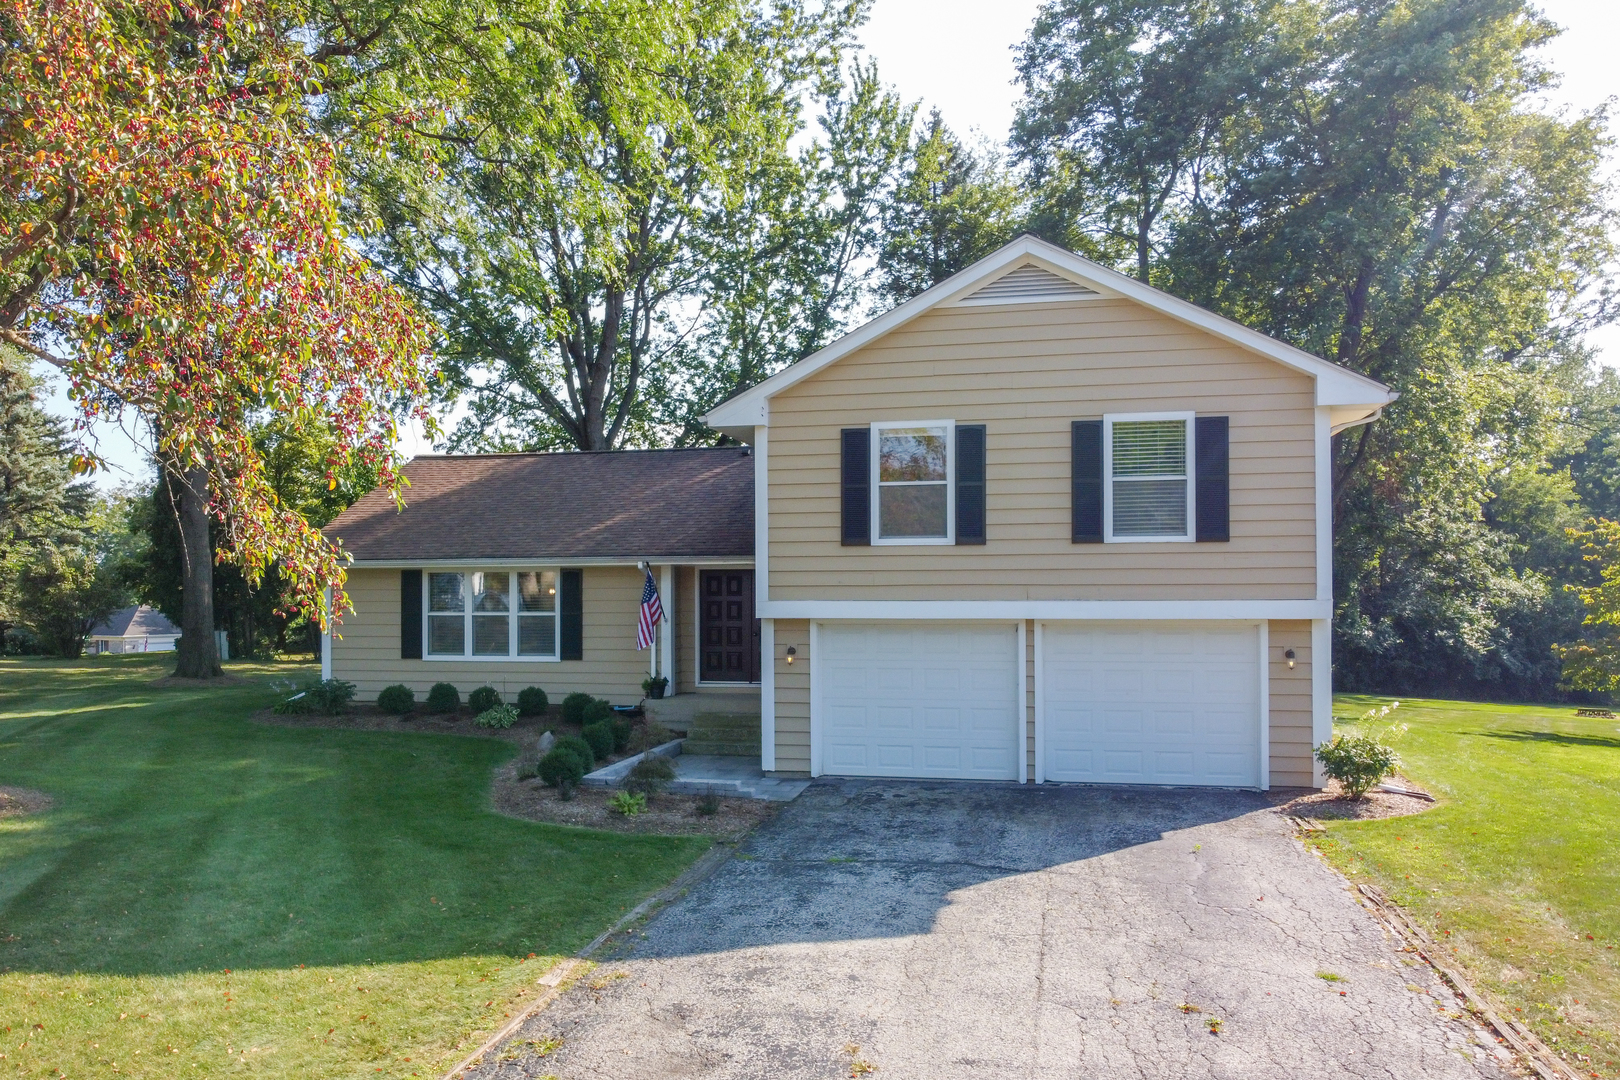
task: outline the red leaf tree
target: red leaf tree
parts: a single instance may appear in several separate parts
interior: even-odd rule
[[[212,631],[210,523],[221,528],[219,551],[256,579],[273,560],[294,584],[295,603],[325,619],[348,609],[342,555],[294,511],[278,503],[253,446],[254,425],[273,415],[327,428],[336,438],[328,477],[350,460],[373,464],[385,485],[397,490],[396,418],[423,410],[428,327],[417,307],[352,249],[340,228],[341,187],[333,147],[313,126],[305,103],[319,91],[319,69],[290,37],[274,0],[0,0],[0,337],[64,371],[85,420],[132,407],[147,420],[180,509],[187,572],[179,675],[206,676],[220,671]]]

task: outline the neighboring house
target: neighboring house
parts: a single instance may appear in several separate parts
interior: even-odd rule
[[[642,563],[653,565],[672,619],[651,661],[683,692],[713,687],[760,694],[764,770],[801,774],[1265,787],[1321,784],[1311,748],[1330,736],[1331,434],[1371,420],[1396,396],[1384,386],[1027,236],[710,412],[706,422],[747,446],[705,450],[420,458],[408,465],[407,511],[374,492],[328,527],[355,556],[350,592],[358,609],[326,648],[327,670],[373,696],[386,683],[492,682],[509,694],[529,683],[633,699],[650,658],[633,650]]]
[[[161,613],[145,604],[121,609],[92,629],[87,651],[92,654],[173,651],[181,631]]]

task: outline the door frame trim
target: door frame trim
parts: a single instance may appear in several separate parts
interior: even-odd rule
[[[1269,620],[1183,620],[1238,628],[1248,624],[1256,629],[1258,683],[1257,730],[1257,767],[1258,787],[1250,790],[1270,791],[1269,714]],[[1045,783],[1045,745],[1046,707],[1044,689],[1044,653],[1043,628],[1046,622],[1077,622],[1096,629],[1098,622],[1089,620],[1035,620],[1035,732],[1036,754],[1035,783]],[[1147,622],[1150,627],[1165,629],[1165,622]],[[1118,620],[1122,622],[1142,622],[1146,620]]]
[[[917,623],[937,625],[968,624],[998,626],[1014,631],[1017,641],[1015,661],[1017,665],[1016,689],[1017,697],[1013,711],[1016,720],[1015,753],[1018,762],[1015,780],[979,782],[1028,783],[1028,678],[1024,620],[1010,621],[998,619],[923,620],[911,619],[849,619],[819,620],[813,619],[809,621],[810,657],[810,773],[813,778],[823,775],[823,734],[821,690],[822,686],[819,639],[820,627],[824,621],[834,625],[853,623]],[[929,777],[914,777],[908,779],[937,779]],[[956,779],[972,781],[976,778],[965,777]]]

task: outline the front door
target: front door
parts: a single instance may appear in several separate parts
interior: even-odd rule
[[[750,569],[736,570],[701,570],[699,576],[701,653],[700,660],[700,679],[705,682],[757,683],[760,679],[760,625],[754,614],[754,571]]]

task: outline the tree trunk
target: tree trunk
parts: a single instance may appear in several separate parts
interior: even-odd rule
[[[213,563],[208,512],[209,494],[208,476],[205,468],[191,467],[182,474],[168,473],[178,513],[181,539],[182,583],[182,634],[177,647],[176,676],[202,679],[218,677],[223,674],[214,633]]]

